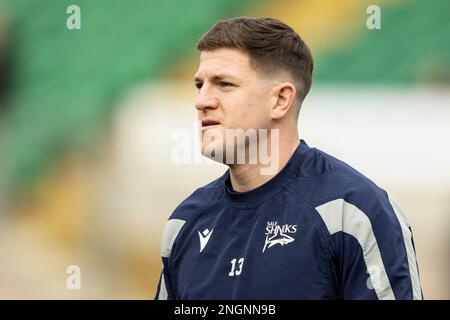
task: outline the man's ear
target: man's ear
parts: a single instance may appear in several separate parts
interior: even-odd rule
[[[272,106],[271,113],[272,119],[280,119],[284,117],[293,106],[295,102],[296,96],[296,88],[292,83],[288,82],[283,83],[279,84],[272,89],[272,92],[274,103]]]

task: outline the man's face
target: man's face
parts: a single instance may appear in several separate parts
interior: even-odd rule
[[[235,144],[226,139],[225,129],[241,129],[245,131],[249,129],[269,129],[271,121],[270,112],[271,99],[270,94],[271,82],[265,79],[250,66],[250,59],[247,54],[235,49],[222,48],[211,51],[202,51],[198,70],[195,76],[195,83],[199,91],[195,104],[198,111],[198,119],[201,125],[202,145],[202,154],[207,153],[206,149],[217,151],[219,147],[225,155],[225,144]],[[210,137],[219,132],[224,139],[223,143]]]

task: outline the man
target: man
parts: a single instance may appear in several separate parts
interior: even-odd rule
[[[157,289],[156,299],[423,299],[410,226],[400,209],[384,191],[367,178],[346,164],[317,149],[309,147],[304,140],[299,140],[297,123],[300,107],[311,86],[313,60],[306,44],[290,27],[275,19],[236,18],[216,23],[199,41],[200,63],[194,80],[199,92],[196,102],[201,129],[203,154],[228,165],[229,169],[222,177],[197,190],[177,207],[166,224],[162,241],[163,270]],[[229,133],[243,132],[259,132],[239,139]],[[260,152],[266,145],[271,157],[262,157]],[[238,157],[242,151],[246,161]]]

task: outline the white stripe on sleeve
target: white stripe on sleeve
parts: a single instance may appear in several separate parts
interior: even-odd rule
[[[171,219],[166,222],[164,229],[161,247],[161,256],[166,258],[169,257],[172,249],[173,244],[181,229],[185,223],[185,221],[180,219]]]
[[[389,195],[389,200],[400,223],[402,231],[405,246],[407,253],[408,262],[412,285],[413,295],[414,300],[422,300],[422,295],[419,276],[418,271],[415,252],[412,241],[412,234],[410,230],[410,224],[407,219],[405,215],[399,206],[395,203]]]
[[[381,255],[373,230],[372,225],[367,215],[354,205],[342,199],[336,199],[321,205],[315,208],[319,213],[325,223],[330,234],[331,235],[341,231],[351,235],[356,238],[362,249],[364,259],[367,269],[370,273],[370,278],[374,289],[377,295],[378,299],[395,300],[395,297],[383,263]],[[377,272],[370,272],[372,270],[377,270]]]

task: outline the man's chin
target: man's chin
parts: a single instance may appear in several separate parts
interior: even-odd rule
[[[224,163],[225,161],[225,154],[223,146],[219,145],[210,144],[208,145],[203,145],[201,149],[201,152],[203,156],[212,160],[220,163]]]

